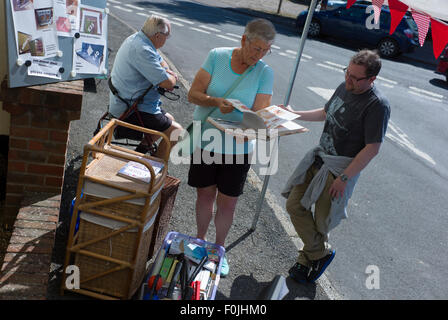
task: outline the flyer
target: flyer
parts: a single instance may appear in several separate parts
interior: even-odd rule
[[[17,52],[18,56],[24,60],[28,60],[32,57],[46,58],[55,56],[59,50],[54,14],[53,0],[11,0],[11,5],[16,41]]]
[[[56,27],[58,36],[63,36],[70,37],[79,31],[79,16],[80,12],[78,0],[54,0],[54,6],[56,23]]]
[[[74,44],[73,63],[75,73],[92,74],[99,74],[105,72],[105,56],[107,53],[106,49],[107,29],[107,15],[103,9],[93,7],[84,5],[80,5],[79,24],[79,38],[75,38]]]
[[[30,67],[28,69],[28,76],[36,76],[50,78],[55,79],[59,79],[59,81],[62,77],[61,78],[60,68],[62,67],[62,63],[57,61],[46,60],[36,59],[32,58],[34,59],[31,59],[32,63]]]

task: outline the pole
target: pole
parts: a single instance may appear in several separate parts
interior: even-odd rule
[[[303,51],[304,45],[308,34],[309,28],[316,5],[318,0],[311,0],[310,6],[305,24],[299,44],[299,46],[296,57],[294,70],[291,75],[286,96],[285,97],[284,104],[286,107],[289,103],[297,72]],[[269,182],[270,174],[265,175],[261,192],[259,199],[257,203],[255,215],[253,220],[252,225],[249,231],[251,232],[255,231],[256,227],[259,217],[267,188]],[[273,152],[271,154],[276,154],[279,142],[279,138],[278,136],[273,149]],[[267,172],[269,173],[269,169]],[[270,161],[269,164],[270,167]]]

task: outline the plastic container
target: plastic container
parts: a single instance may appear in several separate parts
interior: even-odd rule
[[[162,246],[157,255],[158,255],[162,249],[165,253],[165,257],[169,250],[170,246],[174,239],[178,239],[183,240],[187,243],[197,245],[207,249],[215,249],[219,259],[215,273],[215,277],[214,282],[211,288],[211,293],[206,300],[214,300],[219,283],[223,258],[225,253],[225,249],[221,246],[197,238],[182,234],[177,232],[171,231],[166,236]],[[149,273],[144,282],[142,286],[141,293],[141,299],[145,299],[147,288],[146,283],[152,273],[153,273],[154,263]]]

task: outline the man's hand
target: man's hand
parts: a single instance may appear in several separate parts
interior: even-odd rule
[[[178,77],[176,73],[169,69],[166,69],[166,72],[171,75],[175,77],[176,81],[178,81]]]
[[[347,183],[348,182],[343,182],[340,177],[337,177],[334,181],[332,185],[329,190],[329,193],[332,198],[338,198],[343,196]]]
[[[221,98],[216,98],[217,102],[217,106],[218,106],[221,112],[222,113],[224,114],[232,112],[234,109],[234,108],[231,102],[225,99]]]

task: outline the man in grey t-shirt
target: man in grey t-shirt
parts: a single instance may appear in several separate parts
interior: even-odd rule
[[[323,157],[339,160],[343,167],[338,169],[339,175],[335,175],[331,170],[326,181],[321,181],[323,189],[315,203],[314,216],[310,207],[304,207],[302,199],[309,195],[312,190],[306,190],[316,185],[313,179],[325,164],[324,160],[316,154],[314,162],[299,179],[289,179],[295,181],[302,181],[289,188],[286,193],[288,198],[286,208],[291,217],[292,222],[298,234],[304,243],[304,247],[300,250],[297,262],[289,271],[292,278],[301,283],[316,281],[322,274],[335,256],[335,252],[328,243],[328,235],[331,218],[330,214],[333,203],[344,196],[344,192],[351,192],[360,173],[378,153],[385,135],[390,114],[390,107],[388,102],[373,84],[381,68],[381,60],[376,52],[368,50],[362,50],[352,57],[349,65],[345,70],[345,82],[340,85],[323,108],[306,111],[295,111],[288,107],[289,110],[301,116],[300,120],[309,121],[325,121],[324,128],[317,148]],[[350,190],[345,188],[350,185]]]

